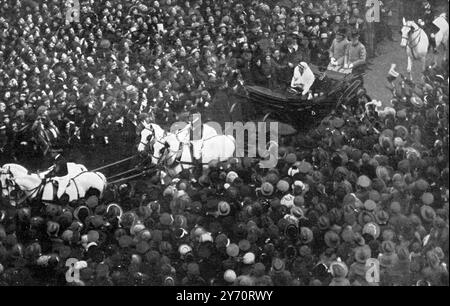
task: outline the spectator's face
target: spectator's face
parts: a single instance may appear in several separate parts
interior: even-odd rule
[[[302,17],[304,16],[300,17],[299,22],[301,25],[305,25],[306,23],[306,21],[304,17]]]
[[[340,16],[336,16],[335,21],[335,23],[340,23],[341,21],[341,17]]]

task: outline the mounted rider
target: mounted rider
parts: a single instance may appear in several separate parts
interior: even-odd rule
[[[433,9],[429,1],[425,0],[422,3],[421,11],[422,13],[419,18],[418,21],[419,26],[422,27],[429,37],[430,45],[433,49],[434,52],[437,52],[436,40],[435,39],[436,34],[440,31],[440,29],[435,23],[434,25],[435,15]]]

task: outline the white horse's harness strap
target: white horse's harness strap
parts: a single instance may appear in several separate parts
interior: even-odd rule
[[[402,36],[402,38],[407,40],[408,41],[407,46],[410,48],[414,59],[417,59],[417,55],[415,54],[414,50],[419,44],[421,40],[421,33],[420,31],[423,29],[419,28],[417,29],[416,29],[411,33],[410,33],[408,37]],[[416,38],[414,38],[412,37],[414,33],[419,32],[419,34]],[[407,27],[411,29],[411,30],[415,28],[414,27],[410,25],[409,26],[405,26]],[[416,44],[413,47],[412,44],[417,40],[418,40]],[[411,40],[412,38],[412,42]]]

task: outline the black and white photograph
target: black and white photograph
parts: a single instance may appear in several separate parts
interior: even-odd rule
[[[168,303],[281,302],[280,287],[309,287],[351,286],[380,287],[449,286],[449,0],[0,0],[0,286],[66,287],[131,286],[160,287]]]

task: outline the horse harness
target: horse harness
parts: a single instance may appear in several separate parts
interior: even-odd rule
[[[410,25],[404,27],[410,28],[410,30],[408,34],[408,37],[406,37],[402,35],[402,38],[407,40],[407,45],[411,50],[413,57],[413,58],[417,60],[418,58],[414,50],[419,44],[421,41],[421,35],[420,34],[415,38],[413,40],[412,35],[417,32],[421,32],[419,31],[422,30],[419,26],[417,29],[414,29],[414,27]],[[417,40],[417,43],[413,45],[412,44]],[[412,42],[411,40],[412,38]]]
[[[30,194],[25,196],[18,201],[17,204],[21,204],[32,196],[37,193],[37,199],[41,201],[42,201],[43,192],[45,187],[48,182],[51,182],[53,186],[53,199],[51,200],[45,200],[45,202],[50,203],[57,203],[57,195],[58,187],[57,189],[58,182],[54,180],[49,181],[51,180],[42,179],[40,184],[34,188],[29,190],[24,191],[31,192]],[[81,173],[76,176],[70,179],[69,184],[65,187],[69,186],[71,181],[73,181],[73,185],[74,184],[77,191],[77,197],[80,198],[80,194],[78,186],[75,181],[74,179],[81,174]],[[15,189],[20,189],[13,179],[9,179],[9,181],[14,182],[13,186],[14,184]],[[5,187],[1,186],[2,190],[6,189],[7,191],[8,187],[8,186]]]

